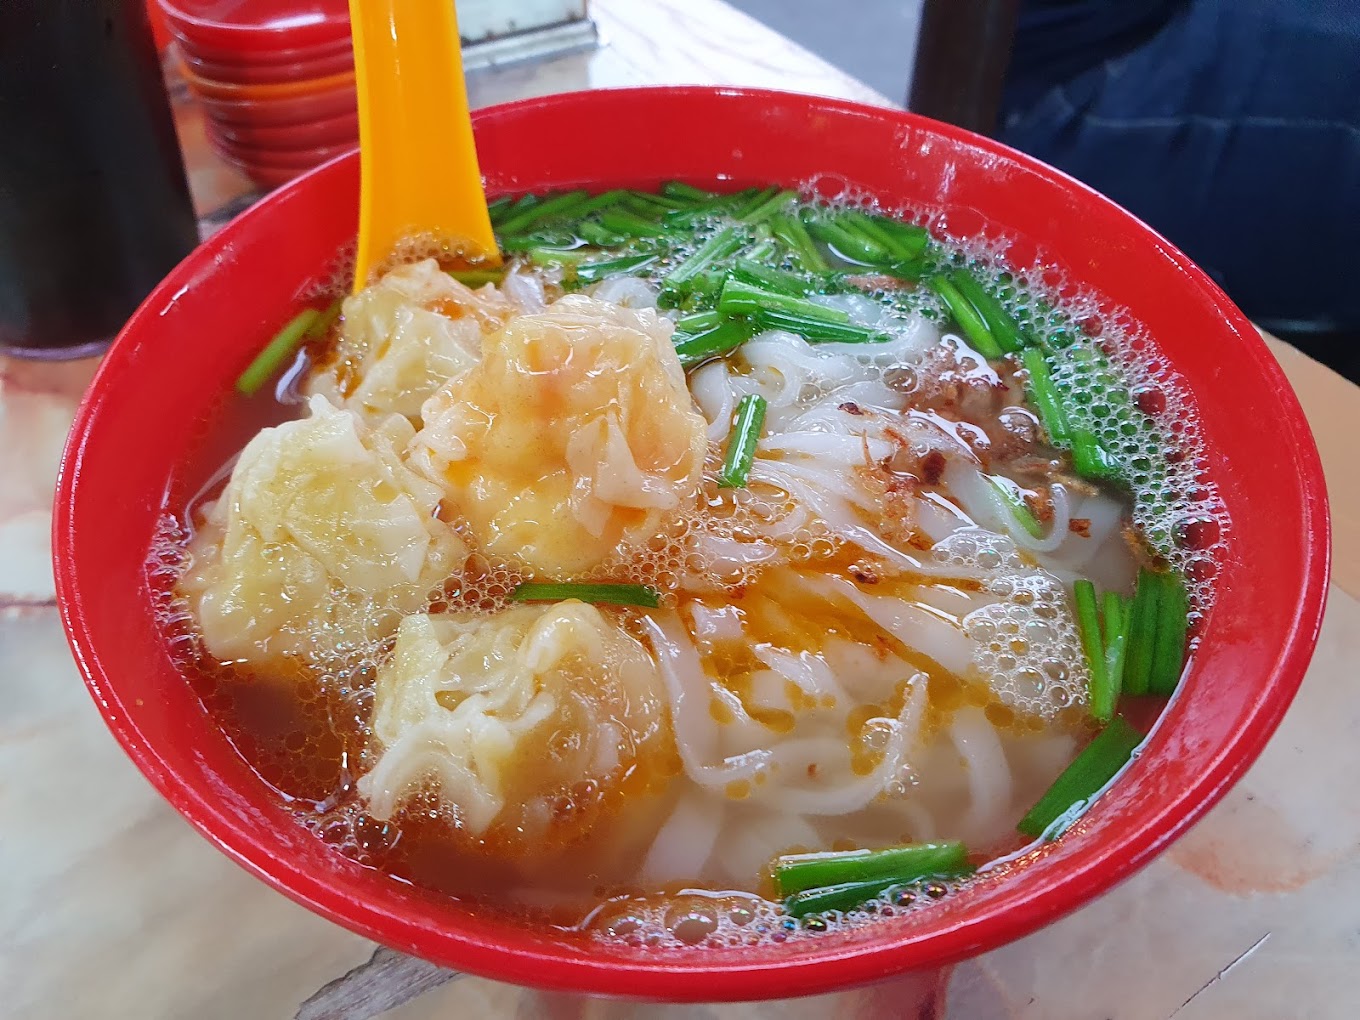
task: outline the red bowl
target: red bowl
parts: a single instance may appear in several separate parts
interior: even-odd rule
[[[223,99],[200,95],[199,100],[209,118],[215,121],[241,126],[265,125],[279,127],[311,123],[315,121],[357,114],[357,93],[352,83],[347,86],[319,93],[267,100]]]
[[[352,55],[352,39],[348,34],[321,44],[302,46],[284,44],[274,49],[246,49],[220,46],[188,37],[172,28],[171,35],[180,52],[222,67],[233,68],[256,66],[274,68],[291,64],[325,60],[338,56]],[[229,72],[213,76],[230,80],[236,76]]]
[[[349,36],[349,12],[347,0],[158,0],[169,26],[196,48],[210,48],[228,53],[251,53],[324,46]]]
[[[344,144],[351,148],[358,143],[358,119],[356,110],[334,117],[279,126],[266,124],[237,124],[208,119],[209,132],[224,142],[230,143],[242,151],[259,150],[273,151],[278,150],[311,149]]]
[[[355,232],[359,158],[344,156],[281,189],[213,237],[172,273],[127,323],[80,407],[60,472],[54,526],[57,591],[73,651],[102,714],[135,763],[186,818],[233,859],[296,901],[368,937],[450,967],[527,985],[655,999],[720,1000],[798,996],[947,964],[1022,936],[1090,900],[1152,859],[1216,801],[1258,756],[1297,689],[1317,638],[1328,574],[1329,519],[1320,464],[1306,421],[1279,367],[1250,323],[1187,257],[1127,213],[1074,180],[992,141],[906,113],[799,95],[733,89],[671,88],[558,95],[480,111],[475,117],[479,155],[491,194],[550,188],[652,186],[672,177],[708,186],[848,180],[887,202],[938,206],[955,234],[1005,234],[1016,266],[1052,261],[1116,306],[1132,309],[1196,395],[1217,481],[1232,518],[1231,548],[1221,567],[1219,596],[1183,687],[1129,771],[1063,839],[1034,853],[1008,879],[978,882],[927,910],[791,946],[667,953],[622,945],[572,942],[404,885],[330,851],[289,817],[219,732],[173,664],[154,619],[143,566],[160,508],[182,499],[175,467],[194,454],[205,423],[230,395],[232,382],[281,322],[287,321]],[[619,124],[703,125],[703,130],[670,132],[641,147]]]
[[[247,84],[269,84],[319,78],[353,70],[354,66],[352,48],[347,44],[332,53],[314,57],[293,60],[236,62],[215,60],[188,49],[181,43],[179,53],[189,71],[201,78],[226,83]]]

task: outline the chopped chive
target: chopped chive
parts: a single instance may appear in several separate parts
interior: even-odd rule
[[[306,335],[321,316],[315,308],[307,308],[300,312],[281,329],[240,375],[236,383],[236,389],[245,396],[254,395],[265,382],[276,373],[286,359],[291,356],[304,340]]]
[[[718,479],[719,486],[726,488],[740,488],[746,485],[768,406],[764,397],[749,393],[739,402],[729,436],[727,452]]]
[[[492,224],[497,224],[504,215],[510,208],[515,200],[512,196],[504,196],[488,204],[488,211]]]
[[[500,249],[505,252],[516,253],[526,252],[538,247],[555,247],[566,249],[573,247],[578,242],[573,234],[558,230],[541,230],[530,234],[511,235],[507,234],[499,237]]]
[[[685,210],[690,207],[691,203],[674,199],[658,193],[641,191],[634,189],[625,192],[624,203],[644,215],[662,215],[669,212]]]
[[[1039,522],[1026,502],[1009,480],[994,476],[986,476],[1001,497],[1010,513],[1027,533],[1036,538],[1044,538],[1046,533],[1043,525]]]
[[[977,351],[990,361],[1002,357],[1003,351],[992,336],[982,318],[946,277],[938,275],[929,278],[928,285],[941,299],[954,319]]]
[[[537,224],[553,218],[565,216],[588,199],[589,193],[583,189],[558,194],[544,200],[534,206],[506,218],[498,229],[505,234],[518,234]]]
[[[1098,700],[1094,691],[1089,699],[1092,715],[1099,720],[1108,721],[1113,715],[1118,699],[1122,692],[1124,664],[1129,634],[1130,616],[1130,607],[1127,600],[1117,592],[1105,592],[1102,604],[1102,622],[1104,638],[1107,685],[1106,690],[1099,692],[1101,696]]]
[[[799,315],[776,309],[760,309],[751,314],[750,318],[763,328],[784,330],[798,334],[809,343],[880,343],[892,341],[891,335],[870,328],[847,322],[835,322],[822,318]]]
[[[578,219],[603,210],[615,207],[620,204],[627,192],[622,189],[613,189],[596,195],[585,200],[574,210],[574,214]]]
[[[625,236],[609,230],[602,225],[591,220],[583,220],[576,224],[575,229],[577,234],[584,240],[591,244],[603,247],[617,247],[629,239]]]
[[[827,272],[829,267],[804,227],[800,219],[795,215],[778,214],[770,218],[769,222],[774,235],[782,241],[790,248],[802,267],[809,272]]]
[[[801,918],[811,914],[818,914],[834,911],[846,912],[883,896],[894,885],[901,884],[889,879],[880,879],[841,884],[811,889],[791,895],[784,900],[785,911],[791,916]]]
[[[717,197],[715,193],[701,189],[679,181],[671,181],[664,184],[660,190],[662,194],[672,198],[684,200],[691,204],[708,202]]]
[[[753,189],[745,194],[741,200],[734,200],[730,206],[730,216],[739,221],[743,221],[756,210],[765,204],[778,194],[778,189],[774,187],[769,187],[762,189]]]
[[[870,214],[859,210],[851,210],[842,214],[842,219],[855,223],[864,231],[889,250],[900,261],[912,261],[918,259],[926,252],[930,235],[926,228],[879,215]]]
[[[797,193],[792,190],[783,190],[771,195],[747,211],[743,211],[738,218],[745,223],[753,225],[763,223],[782,210],[782,208],[797,199]]]
[[[932,268],[931,264],[924,260],[896,262],[881,266],[875,267],[878,272],[899,279],[915,282],[919,282]]]
[[[540,200],[534,193],[526,193],[518,198],[505,212],[506,215],[513,215],[521,213],[537,205]]]
[[[323,338],[340,315],[343,307],[343,298],[336,298],[318,317],[306,331],[305,337],[310,340]]]
[[[453,270],[447,271],[449,276],[470,287],[477,287],[489,283],[499,283],[504,277],[507,270],[503,267],[494,269],[475,269]]]
[[[665,278],[664,286],[670,289],[680,289],[716,261],[729,257],[740,247],[744,239],[743,233],[736,227],[728,227],[719,231],[707,240]]]
[[[748,315],[763,311],[777,311],[800,317],[840,323],[850,322],[848,313],[795,296],[768,291],[735,278],[728,278],[722,288],[718,303],[719,310],[728,315]]]
[[[643,585],[614,583],[583,583],[565,582],[561,583],[523,582],[510,595],[510,601],[516,602],[577,600],[588,603],[636,606],[654,608],[659,607],[659,595],[655,590]]]
[[[850,230],[831,220],[821,220],[813,218],[804,221],[809,235],[826,244],[846,262],[875,265],[891,260],[888,250],[867,236]]]
[[[1082,477],[1090,480],[1111,479],[1118,477],[1117,467],[1109,454],[1091,431],[1083,428],[1072,427],[1070,431],[1071,448],[1074,470]]]
[[[684,335],[676,334],[674,338],[676,353],[683,367],[690,368],[710,358],[725,354],[747,342],[754,333],[754,327],[742,320],[726,320],[713,327],[698,333]]]
[[[1127,642],[1123,674],[1123,689],[1126,694],[1137,696],[1149,693],[1158,618],[1161,587],[1157,574],[1141,567],[1137,578],[1133,600],[1130,610]]]
[[[1060,833],[1053,824],[1064,818],[1069,824],[1088,809],[1091,800],[1105,787],[1126,764],[1145,737],[1120,716],[1116,716],[1071,762],[1016,827],[1021,833],[1032,838],[1056,838]]]
[[[969,301],[986,323],[991,334],[1003,351],[1010,353],[1018,353],[1028,345],[1017,323],[999,302],[983,288],[979,281],[970,273],[964,270],[958,270],[950,274],[950,279],[964,299]]]
[[[575,268],[575,276],[579,282],[588,284],[597,282],[615,274],[638,269],[656,260],[659,256],[653,253],[644,253],[593,262],[578,264]]]
[[[743,258],[754,263],[761,264],[774,260],[779,253],[778,243],[771,237],[766,237],[742,253]]]
[[[599,222],[610,231],[630,237],[643,238],[657,238],[666,236],[669,231],[659,224],[621,208],[601,210],[598,216]]]
[[[714,310],[687,315],[675,321],[675,329],[676,333],[696,334],[711,329],[725,321],[723,316]]]
[[[1184,661],[1185,644],[1188,627],[1188,600],[1185,587],[1180,577],[1173,571],[1161,575],[1161,588],[1157,611],[1157,625],[1149,681],[1149,692],[1154,695],[1169,696],[1174,693],[1179,681]]]
[[[573,265],[579,263],[596,252],[588,248],[562,248],[544,245],[527,249],[524,253],[531,261],[538,265],[548,266]]]
[[[1105,649],[1100,630],[1099,616],[1094,586],[1088,579],[1080,579],[1074,583],[1073,596],[1077,626],[1088,669],[1088,707],[1094,717],[1103,722],[1108,721],[1113,712],[1113,704],[1106,665]],[[1104,710],[1108,701],[1109,710]]]
[[[1052,444],[1063,445],[1070,441],[1071,435],[1059,393],[1053,381],[1049,367],[1043,352],[1036,348],[1029,348],[1021,353],[1021,361],[1028,374],[1030,395]]]
[[[796,297],[800,297],[820,292],[821,284],[795,273],[764,265],[752,258],[749,252],[746,256],[736,259],[733,265],[732,274],[737,279],[770,292]]]
[[[661,206],[649,201],[637,192],[629,191],[624,194],[620,202],[620,211],[625,211],[639,217],[648,223],[656,223],[668,213],[680,210],[667,206]]]
[[[880,850],[833,851],[779,856],[774,863],[774,876],[779,895],[785,897],[811,889],[857,882],[906,883],[932,876],[954,876],[971,870],[963,842],[953,841],[938,843],[920,843]]]

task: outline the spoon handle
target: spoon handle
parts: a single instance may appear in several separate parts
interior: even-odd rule
[[[357,87],[361,157],[360,213],[354,290],[365,286],[371,271],[389,257],[402,239],[417,234],[434,235],[442,243],[488,265],[500,264],[481,180],[469,113],[454,0],[350,0]]]

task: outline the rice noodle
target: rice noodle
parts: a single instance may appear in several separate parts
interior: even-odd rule
[[[716,843],[722,823],[724,811],[721,803],[697,792],[682,798],[657,834],[640,870],[640,880],[653,886],[684,880],[692,880],[703,873]]]
[[[949,728],[950,736],[966,765],[969,794],[968,808],[962,822],[966,840],[976,843],[985,843],[995,839],[1008,828],[1012,821],[1008,816],[1012,800],[1012,778],[1005,754],[995,728],[979,708],[968,706],[955,711]]]

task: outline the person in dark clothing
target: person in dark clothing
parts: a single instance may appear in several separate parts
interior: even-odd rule
[[[1360,289],[1354,268],[1360,236],[1360,0],[1023,0],[996,131],[998,138],[1073,175],[1111,197],[1158,230],[1200,264],[1253,320],[1360,381]]]

